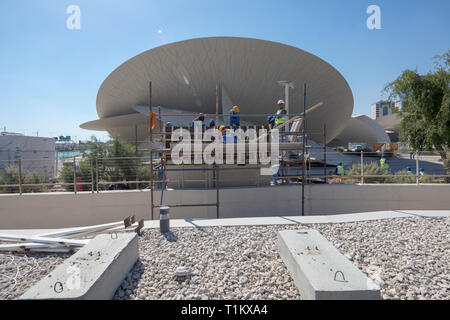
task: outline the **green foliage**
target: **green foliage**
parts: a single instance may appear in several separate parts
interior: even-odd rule
[[[406,184],[411,183],[416,183],[416,179],[414,174],[411,173],[406,170],[403,170],[395,173],[395,177],[393,178],[393,182],[396,183]]]
[[[445,149],[450,147],[450,64],[449,60],[450,54],[450,50],[442,56],[436,58],[435,70],[431,71],[424,75],[418,74],[417,70],[405,70],[395,81],[388,83],[383,90],[388,94],[390,99],[399,99],[402,103],[402,108],[394,111],[402,116],[401,127],[401,136],[416,150],[421,151],[428,150],[434,147],[439,153],[444,160],[446,157]]]
[[[137,173],[139,180],[148,180],[148,170],[144,168],[139,168],[136,173],[136,155],[135,146],[117,138],[113,138],[105,143],[98,141],[94,135],[87,143],[89,152],[85,152],[83,155],[85,159],[78,162],[77,173],[77,177],[82,177],[84,182],[91,181],[91,165],[94,184],[94,189],[96,189],[97,171],[99,176],[99,181],[106,182],[135,181]],[[61,178],[63,182],[73,184],[73,167],[65,167],[61,174]],[[104,190],[114,184],[99,184],[99,190]],[[73,185],[65,185],[66,191],[73,191]],[[83,191],[91,190],[91,185],[83,185]],[[139,184],[140,188],[144,184]],[[132,188],[134,184],[129,185]]]
[[[389,170],[384,170],[380,168],[375,162],[368,164],[364,164],[364,183],[389,183],[391,178],[389,177],[365,177],[368,176],[381,175],[381,176],[385,175],[387,176],[391,174]],[[348,172],[348,176],[361,176],[361,164],[354,164]],[[353,183],[357,183],[361,180],[355,178]]]
[[[68,191],[74,191],[73,182],[74,184],[74,176],[73,167],[71,166],[64,166],[61,172],[61,178],[64,184],[65,183],[70,183],[70,185],[64,185],[64,188]]]
[[[43,175],[38,173],[34,171],[30,172],[23,171],[21,178],[22,184],[36,184],[36,186],[22,186],[22,193],[37,192],[43,192],[49,188],[38,184],[50,182]],[[19,174],[19,168],[16,166],[9,166],[5,168],[6,174],[6,181],[1,174],[0,185],[1,184],[8,185],[17,185],[20,183]],[[21,189],[17,186],[5,186],[7,187],[0,188],[0,192],[9,193],[19,193]],[[3,179],[3,184],[1,181]]]
[[[5,192],[5,188],[1,187],[1,186],[5,185],[6,182],[3,176],[3,172],[1,170],[0,172],[0,193],[4,193]]]
[[[44,192],[48,190],[47,186],[38,185],[40,184],[49,182],[43,175],[37,172],[33,171],[33,172],[26,174],[24,178],[24,184],[35,184],[35,186],[29,186],[23,187],[23,191],[24,193],[37,192]]]

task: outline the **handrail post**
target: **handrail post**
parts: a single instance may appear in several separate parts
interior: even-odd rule
[[[153,153],[151,149],[150,152],[150,182],[151,204],[150,203],[151,211],[151,217],[152,221],[154,218],[154,202],[153,197],[154,199],[154,192],[153,194],[154,189],[153,174],[153,164],[152,157]]]
[[[418,186],[419,182],[419,153],[420,152],[416,151],[416,158],[415,156],[416,160],[416,183]]]
[[[93,169],[93,161],[91,158],[90,162],[90,166],[91,180],[91,193],[94,193],[94,184]]]
[[[363,150],[361,150],[361,184],[364,184],[364,165]]]
[[[219,168],[217,164],[215,165],[216,189],[216,215],[218,220],[220,218],[219,205],[220,207],[219,200]]]
[[[94,158],[96,159],[96,185],[97,193],[99,193],[99,178],[98,163],[98,157]]]
[[[22,195],[22,160],[20,156],[19,158],[18,162],[19,166],[19,169],[18,167],[19,173],[19,194]]]
[[[74,193],[77,194],[77,190],[76,173],[76,157],[73,157],[73,177],[74,183],[73,181],[74,189]]]
[[[323,129],[323,140],[324,162],[324,179],[325,185],[327,182],[327,160],[326,139],[326,125],[324,122]]]

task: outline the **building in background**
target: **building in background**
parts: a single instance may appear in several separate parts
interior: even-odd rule
[[[340,134],[327,145],[331,147],[341,147],[348,148],[349,144],[359,144],[363,146],[363,149],[374,150],[376,143],[392,143],[384,128],[375,121],[365,115],[358,115],[352,117]]]
[[[0,172],[4,174],[7,166],[17,166],[20,158],[21,160],[22,170],[23,174],[34,172],[38,173],[48,178],[54,177],[55,165],[55,140],[51,138],[32,136],[26,136],[20,133],[0,132]]]
[[[192,113],[218,114],[218,124],[228,124],[228,112],[235,105],[239,106],[241,113],[241,125],[261,125],[267,122],[267,114],[274,114],[277,109],[277,101],[285,98],[285,88],[279,85],[279,80],[285,80],[291,82],[294,88],[290,89],[289,114],[300,114],[303,110],[303,87],[307,85],[306,108],[312,107],[322,101],[323,105],[308,114],[309,138],[318,142],[323,143],[323,128],[326,124],[326,138],[328,142],[339,134],[351,118],[354,103],[352,92],[346,80],[335,68],[320,58],[301,49],[280,43],[256,39],[233,37],[211,37],[187,40],[168,44],[144,52],[124,62],[107,77],[100,87],[97,97],[97,112],[99,119],[81,124],[82,129],[107,131],[113,136],[118,136],[130,142],[143,142],[148,140],[149,81],[152,81],[152,105],[158,119],[164,122],[171,122],[173,126],[190,126],[194,117]],[[216,106],[216,84],[221,86],[219,106]],[[163,114],[180,114],[176,117],[168,117]],[[205,117],[207,123],[216,117]],[[160,129],[158,120],[154,131]],[[245,114],[257,114],[260,116],[245,116]]]
[[[399,142],[399,132],[401,119],[398,114],[393,113],[393,109],[396,108],[401,109],[401,102],[383,101],[379,101],[371,104],[371,118],[377,122],[386,132],[389,136],[392,142]]]

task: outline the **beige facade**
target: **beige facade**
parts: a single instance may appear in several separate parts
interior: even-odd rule
[[[152,81],[152,106],[160,106],[166,110],[179,110],[192,113],[216,113],[216,85],[220,83],[228,104],[239,105],[242,114],[273,114],[276,110],[277,99],[284,99],[284,88],[276,82],[284,79],[293,82],[294,88],[290,90],[290,114],[299,114],[303,109],[303,85],[307,83],[307,106],[310,107],[322,101],[324,105],[308,114],[308,124],[311,131],[311,138],[321,142],[323,138],[321,128],[326,124],[328,142],[338,135],[350,118],[353,110],[353,95],[347,82],[335,68],[316,56],[297,48],[279,43],[255,39],[231,37],[212,37],[187,40],[165,45],[146,51],[123,63],[107,77],[100,87],[97,98],[97,112],[100,120],[84,123],[80,127],[91,130],[104,130],[131,141],[135,141],[137,125],[139,142],[147,139],[147,130],[146,116],[138,114],[135,106],[149,106],[149,82]],[[261,124],[266,122],[267,116],[247,117],[241,116],[242,120],[250,123]],[[228,122],[228,117],[220,117],[221,121]],[[175,118],[162,120],[176,122]],[[229,110],[218,110],[222,114]]]

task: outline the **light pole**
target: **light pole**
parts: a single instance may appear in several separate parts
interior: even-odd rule
[[[287,117],[289,120],[289,88],[294,88],[293,82],[284,80],[279,80],[281,81],[277,81],[277,83],[285,88],[285,108],[287,113]]]

